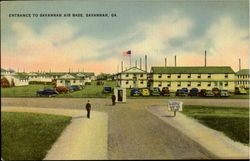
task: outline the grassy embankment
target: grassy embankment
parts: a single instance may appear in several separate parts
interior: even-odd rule
[[[10,112],[1,112],[1,146],[2,158],[5,160],[42,160],[50,149],[63,130],[71,121],[71,117],[56,115],[42,114],[32,113]]]
[[[244,144],[249,144],[249,108],[247,107],[223,107],[211,106],[189,105],[184,105],[183,111],[182,112],[186,115],[193,118],[198,120],[201,123],[211,128],[222,132],[227,136],[231,138],[232,140],[240,142]]]

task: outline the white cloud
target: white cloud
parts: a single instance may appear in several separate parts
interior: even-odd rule
[[[177,65],[204,65],[203,54],[202,54],[207,46],[207,42],[211,43],[208,49],[208,65],[227,65],[231,66],[236,70],[238,67],[238,58],[242,58],[242,68],[248,67],[248,41],[242,39],[248,35],[248,31],[235,25],[230,17],[223,17],[214,22],[208,29],[204,36],[195,41],[186,41],[183,46],[192,49],[192,51],[185,51],[180,48],[170,53],[164,53],[170,46],[169,40],[179,38],[186,38],[191,30],[194,26],[192,19],[182,15],[178,12],[174,12],[171,14],[160,17],[152,22],[139,22],[135,27],[134,32],[128,33],[122,37],[106,40],[105,41],[87,37],[81,35],[77,35],[81,28],[66,22],[62,22],[45,26],[39,33],[35,32],[32,28],[20,22],[13,24],[12,28],[18,37],[17,42],[17,47],[7,49],[5,44],[3,51],[7,52],[4,56],[12,53],[16,53],[16,62],[24,65],[29,63],[38,64],[36,67],[42,68],[46,64],[53,64],[55,69],[59,67],[62,69],[71,66],[84,66],[89,64],[88,70],[97,70],[98,68],[93,65],[101,63],[105,68],[98,70],[105,71],[116,72],[114,65],[117,66],[123,58],[125,64],[129,65],[129,60],[122,56],[122,51],[131,50],[133,54],[132,59],[140,57],[144,58],[145,53],[148,55],[150,65],[164,65],[164,58],[168,56],[168,64],[173,65],[174,59],[173,55],[177,55]],[[114,58],[112,54],[118,54],[121,56]],[[108,64],[106,67],[103,58]],[[137,39],[139,35],[142,39]],[[133,42],[129,43],[132,38]],[[101,51],[104,47],[104,52]],[[120,43],[122,42],[129,42],[127,43]]]

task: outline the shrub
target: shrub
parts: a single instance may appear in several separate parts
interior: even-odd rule
[[[8,79],[4,77],[2,78],[1,79],[1,87],[7,88],[10,87],[10,84],[8,80],[6,80]]]

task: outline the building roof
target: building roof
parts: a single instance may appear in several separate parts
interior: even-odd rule
[[[78,76],[75,76],[77,75],[70,73],[66,73],[68,74],[63,75],[57,79],[60,80],[75,80],[79,79],[82,80],[82,78]]]
[[[1,68],[1,72],[8,72],[13,73],[16,72],[12,69],[5,69]]]
[[[240,71],[236,72],[236,75],[246,75],[250,73],[250,69],[241,69]]]
[[[185,66],[171,67],[164,67],[154,66],[156,67],[151,67],[151,73],[162,74],[233,74],[235,73],[230,66],[206,66],[208,67],[200,66],[189,66],[183,67]]]
[[[130,68],[125,70],[119,73],[147,73],[147,72],[143,70],[136,67],[132,67]]]
[[[27,74],[25,73],[16,73],[12,75],[15,77],[21,79],[28,79]]]

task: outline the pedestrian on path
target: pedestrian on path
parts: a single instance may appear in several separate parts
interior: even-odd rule
[[[91,106],[90,101],[89,99],[85,107],[87,111],[87,118],[91,119],[90,118],[90,116]]]
[[[113,93],[112,98],[112,105],[116,105],[115,104],[116,97]]]

